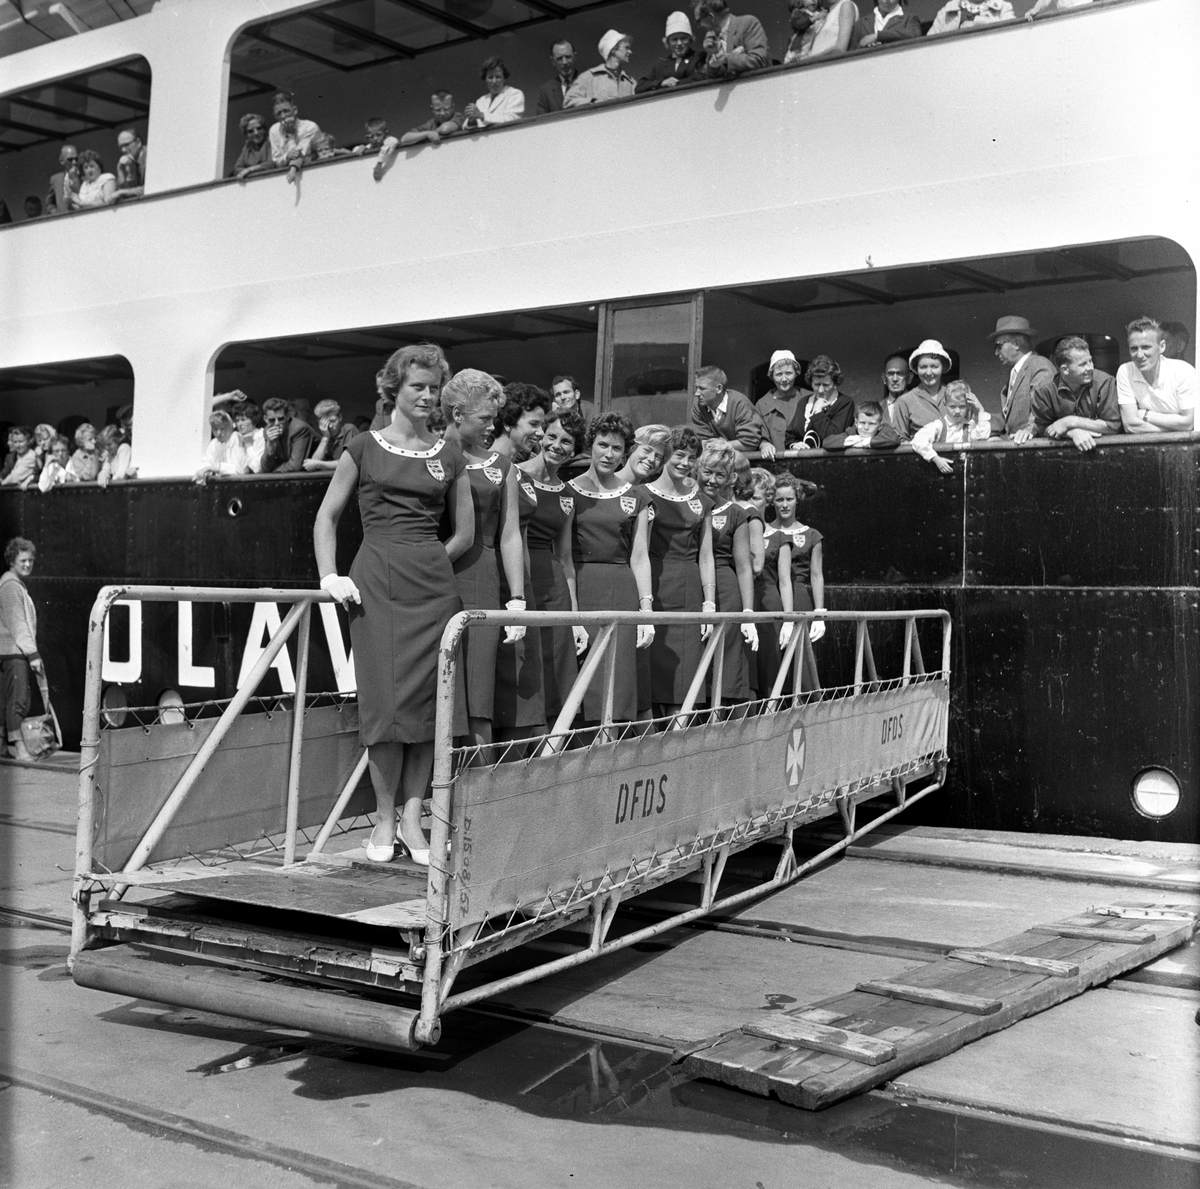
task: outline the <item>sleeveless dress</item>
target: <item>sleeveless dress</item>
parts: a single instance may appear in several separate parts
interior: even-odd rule
[[[574,495],[564,482],[547,484],[530,479],[537,497],[537,506],[528,525],[527,536],[531,589],[538,609],[544,611],[571,611],[571,604],[564,571],[554,552],[559,533],[574,511]],[[572,631],[569,626],[543,628],[539,630],[543,665],[543,691],[548,724],[552,726],[577,676],[578,668]]]
[[[496,548],[503,507],[506,478],[511,465],[507,458],[494,452],[485,462],[464,464],[470,483],[475,519],[475,539],[470,549],[454,562],[453,568],[464,610],[502,610],[498,556]],[[470,718],[493,719],[497,650],[502,633],[499,628],[472,627],[464,634],[460,663],[466,678],[467,712]]]
[[[728,501],[711,511],[712,537],[717,589],[717,611],[722,612],[742,612],[744,608],[733,555],[734,536],[739,528],[750,520],[750,514],[736,503]],[[726,628],[723,646],[723,664],[722,699],[724,703],[746,702],[751,698],[748,649],[737,625]]]
[[[779,552],[784,535],[778,526],[764,526],[764,564],[762,572],[755,578],[755,610],[767,612],[784,610],[779,588],[778,577]],[[781,662],[782,650],[779,641],[779,626],[774,624],[758,624],[759,646],[756,656],[757,688],[760,698],[769,695]]]
[[[530,627],[523,639],[515,644],[500,644],[497,651],[494,726],[506,729],[541,727],[546,724],[542,649],[539,629]],[[524,591],[527,609],[533,611],[540,609],[533,589],[527,543],[528,528],[538,508],[537,492],[528,476],[518,469],[519,524],[524,562]],[[502,565],[499,569],[501,607],[512,597]]]
[[[818,530],[806,525],[797,524],[790,530],[785,530],[791,547],[791,572],[793,587],[793,602],[795,611],[809,611],[815,609],[811,592],[811,577],[812,551],[824,538]]]
[[[569,485],[574,498],[573,547],[579,609],[583,611],[638,611],[639,599],[635,578],[629,564],[637,519],[642,509],[652,505],[643,486],[629,484],[605,493],[582,490],[574,480]],[[638,708],[638,661],[635,626],[618,627],[612,646],[617,649],[613,710],[613,721],[636,721]],[[588,721],[599,722],[603,716],[604,686],[604,664],[584,697],[583,716]],[[597,630],[589,628],[589,635],[594,639]]]
[[[687,495],[667,496],[647,487],[655,513],[648,538],[655,611],[702,611],[703,591],[698,562],[701,542],[713,501],[697,490]],[[658,626],[650,649],[652,698],[658,705],[680,705],[684,701],[700,660],[704,645],[698,624]]]
[[[349,619],[358,686],[361,743],[366,746],[378,743],[420,743],[434,740],[438,657],[441,636],[450,618],[462,609],[454,572],[438,532],[448,501],[466,462],[456,445],[442,441],[427,451],[407,451],[386,443],[378,433],[364,433],[345,447],[358,468],[358,498],[364,538],[348,574],[361,594],[361,605],[351,605]]]

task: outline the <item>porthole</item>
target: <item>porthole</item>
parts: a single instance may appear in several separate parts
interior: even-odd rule
[[[1167,817],[1178,807],[1181,795],[1179,783],[1173,774],[1163,768],[1153,767],[1140,771],[1132,782],[1132,798],[1136,810],[1146,818],[1159,819]]]
[[[236,518],[241,515],[243,508],[242,500],[236,497],[229,500],[226,511],[229,517]]]

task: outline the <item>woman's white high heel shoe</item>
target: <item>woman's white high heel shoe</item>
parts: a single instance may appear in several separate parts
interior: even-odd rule
[[[403,836],[401,827],[397,826],[396,841],[403,849],[407,851],[412,862],[417,865],[428,867],[430,860],[430,851],[428,847],[414,848],[407,843]]]
[[[374,830],[364,846],[367,859],[372,862],[391,862],[395,856],[395,844],[377,845],[373,844],[372,839],[374,834]]]

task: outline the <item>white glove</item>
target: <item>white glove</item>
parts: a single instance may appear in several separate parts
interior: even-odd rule
[[[650,646],[655,636],[655,630],[653,625],[643,624],[639,624],[637,628],[636,648],[643,649]]]
[[[779,644],[781,648],[786,648],[790,641],[794,632],[796,625],[793,621],[787,621],[781,625],[779,635]]]
[[[581,626],[572,626],[572,632],[577,656],[581,655],[587,650],[589,643],[589,635],[586,629]]]
[[[503,644],[514,644],[524,639],[527,630],[525,626],[510,625],[505,628]],[[505,608],[510,611],[526,611],[526,600],[522,598],[509,599]]]
[[[809,629],[810,639],[814,643],[820,640],[824,635],[827,628],[823,620],[817,619],[812,621]]]
[[[759,643],[756,625],[752,623],[744,623],[740,625],[741,633],[745,642],[753,652],[757,652]]]
[[[702,641],[707,641],[711,635],[713,630],[713,625],[710,623],[701,624],[701,637]],[[714,601],[710,600],[705,600],[702,604],[701,613],[716,613],[716,605]]]
[[[361,598],[359,590],[350,578],[331,574],[321,580],[321,588],[331,595],[334,599],[344,607],[348,609],[351,602],[361,605]]]

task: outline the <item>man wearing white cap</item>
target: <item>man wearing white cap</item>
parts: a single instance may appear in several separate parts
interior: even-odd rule
[[[599,49],[602,65],[581,73],[568,91],[564,100],[564,108],[569,108],[610,101],[631,96],[635,91],[635,82],[624,68],[629,63],[632,52],[631,37],[610,28],[599,41]]]
[[[663,44],[668,52],[667,56],[656,60],[649,74],[638,82],[636,90],[639,94],[665,88],[669,89],[701,77],[704,58],[703,52],[695,49],[692,25],[686,13],[677,11],[670,14],[667,19]]]
[[[799,374],[798,362],[791,350],[776,350],[771,357],[768,373],[775,387],[756,402],[756,408],[763,420],[770,438],[762,442],[762,453],[765,458],[773,458],[776,452],[785,449],[785,431],[795,416],[800,397],[800,391],[797,385]]]

